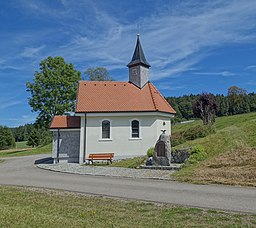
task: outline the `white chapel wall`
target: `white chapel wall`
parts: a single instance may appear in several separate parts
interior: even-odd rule
[[[112,117],[108,116],[104,117],[87,117],[86,132],[86,157],[90,153],[114,152],[116,158],[120,158],[138,156],[142,156],[146,155],[147,149],[154,146],[158,138],[161,133],[161,130],[166,129],[168,134],[170,131],[170,119],[166,118],[160,118],[156,116],[141,116],[139,115],[130,117],[128,116],[118,116]],[[111,124],[111,128],[110,139],[101,139],[101,122],[104,120],[109,120]],[[138,139],[131,137],[131,120],[139,120],[140,124],[140,138]],[[163,121],[165,121],[165,126],[163,126]]]

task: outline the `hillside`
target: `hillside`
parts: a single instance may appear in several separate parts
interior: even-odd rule
[[[206,137],[188,141],[173,148],[182,148],[190,146],[203,145],[207,155],[204,161],[185,166],[183,169],[173,175],[176,180],[187,181],[198,183],[214,183],[231,184],[255,186],[256,188],[256,113],[248,113],[250,114],[245,114],[226,117],[221,117],[217,118],[215,123],[216,133],[206,136]],[[173,133],[189,129],[194,126],[202,125],[202,122],[198,120],[192,123],[184,124],[174,125],[172,131]]]

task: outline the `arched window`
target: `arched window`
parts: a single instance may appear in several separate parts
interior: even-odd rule
[[[102,138],[105,139],[109,139],[110,137],[110,121],[106,120],[102,121]]]
[[[139,138],[140,137],[139,126],[139,121],[138,120],[134,120],[131,122],[132,134],[132,138]]]

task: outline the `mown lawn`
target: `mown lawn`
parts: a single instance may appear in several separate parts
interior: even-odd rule
[[[18,142],[14,143],[16,144],[16,148],[18,149],[29,148],[31,147],[27,145],[27,141],[20,141],[22,142]]]
[[[133,201],[112,199],[103,197],[99,197],[87,196],[79,194],[43,189],[22,188],[8,187],[0,187],[0,227],[70,227],[246,227],[256,227],[256,215],[227,212],[168,205],[164,204],[157,204]]]
[[[40,147],[34,148],[19,148],[15,149],[5,150],[0,151],[0,157],[4,157],[19,156],[24,156],[38,154],[51,153],[52,149],[52,144],[48,144],[48,145]]]
[[[186,142],[176,147],[177,148],[199,145],[203,145],[206,151],[207,155],[206,159],[204,161],[194,164],[186,166],[181,170],[173,174],[173,177],[182,181],[191,181],[197,183],[213,183],[234,184],[256,186],[256,149],[253,147],[256,147],[256,113],[217,118],[215,126],[217,130],[215,134],[212,134],[206,137]],[[178,131],[188,129],[191,125],[187,124],[180,127],[175,125],[173,128],[173,132]],[[200,121],[195,121],[193,125],[200,124]]]

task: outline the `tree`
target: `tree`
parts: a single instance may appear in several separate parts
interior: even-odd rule
[[[243,89],[236,86],[232,86],[228,88],[228,98],[230,106],[229,105],[231,114],[237,114],[244,113],[244,110],[247,109],[243,107],[243,103],[246,104],[243,102],[244,98],[247,94],[246,90]]]
[[[218,105],[218,109],[217,116],[225,116],[229,115],[229,103],[227,97],[226,97],[223,95],[217,95],[216,94],[215,99]]]
[[[0,150],[5,149],[11,148],[15,147],[15,140],[12,134],[11,128],[10,130],[9,128],[4,126],[0,126]]]
[[[27,141],[28,137],[28,136],[33,129],[34,129],[34,125],[32,124],[25,124],[25,125],[12,128],[11,129],[16,142],[23,141]]]
[[[215,122],[215,117],[218,107],[213,95],[208,93],[202,93],[195,102],[193,108],[194,115],[202,119],[204,124],[207,125],[211,123],[211,124]]]
[[[43,146],[48,144],[52,142],[52,135],[50,131],[48,130],[50,129],[43,128],[39,128],[41,129],[37,129],[40,137],[40,141],[39,144]]]
[[[78,87],[78,81],[81,80],[81,72],[75,70],[73,64],[66,63],[62,57],[49,57],[41,61],[40,66],[40,70],[35,72],[34,77],[34,82],[27,82],[27,91],[31,93],[31,97],[29,99],[29,104],[34,112],[38,112],[38,116],[36,122],[40,126],[48,127],[54,115],[61,115],[68,111],[74,111],[75,107],[76,96]]]
[[[183,101],[179,103],[179,109],[182,115],[185,119],[189,119],[189,118],[193,117],[193,107],[191,102],[187,101]]]
[[[87,75],[89,80],[92,81],[113,81],[113,78],[109,76],[109,73],[106,68],[102,67],[99,67],[95,68],[88,68],[85,72]]]
[[[35,129],[34,128],[30,134],[29,133],[27,144],[29,146],[35,147],[40,145],[40,137],[39,132]]]

